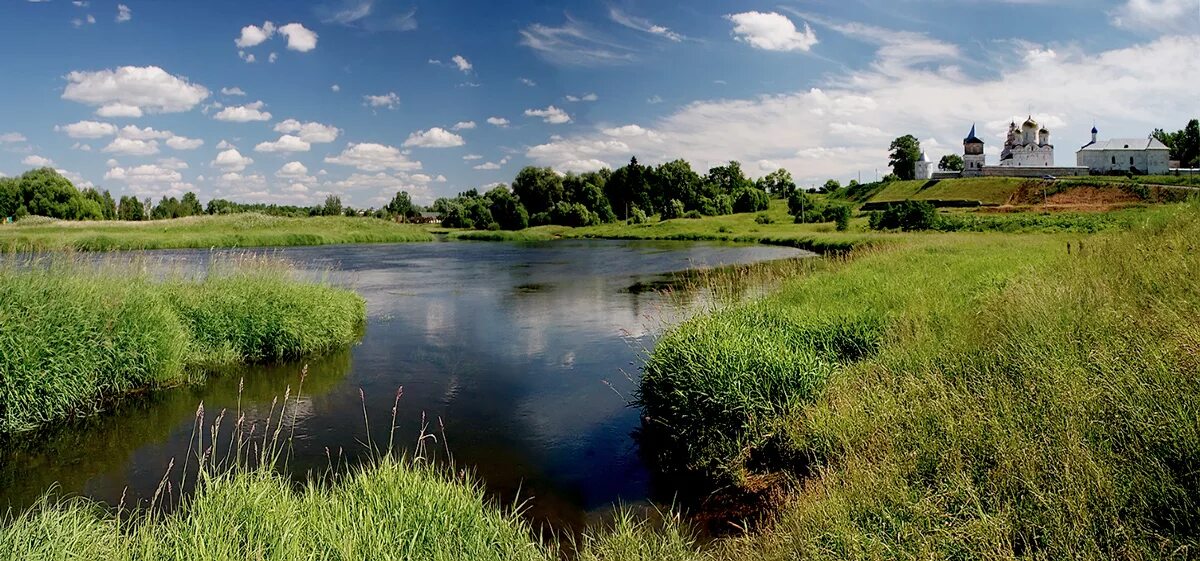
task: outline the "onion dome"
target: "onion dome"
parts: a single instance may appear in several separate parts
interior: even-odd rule
[[[1031,115],[1030,115],[1021,127],[1026,128],[1032,128],[1036,129],[1040,125],[1033,119]]]

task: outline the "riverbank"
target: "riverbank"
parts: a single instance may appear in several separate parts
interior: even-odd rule
[[[356,293],[324,284],[297,280],[283,263],[254,257],[212,264],[200,280],[178,273],[157,279],[145,262],[112,260],[94,263],[72,256],[55,256],[29,262],[0,264],[0,379],[0,434],[27,430],[66,418],[87,415],[124,394],[181,384],[209,367],[246,362],[274,361],[326,352],[356,341],[365,321],[365,302]]]
[[[1200,269],[1200,221],[1194,204],[1159,208],[1133,230],[1095,235],[930,234],[880,251],[864,251],[842,266],[787,281],[775,295],[693,319],[665,334],[646,365],[639,396],[648,431],[656,433],[655,458],[664,471],[697,475],[718,487],[733,485],[758,498],[758,532],[721,542],[704,559],[858,558],[1164,558],[1197,548],[1200,531],[1200,425],[1193,414],[1200,406],[1200,320],[1200,290],[1192,280]]]
[[[0,225],[0,251],[40,251],[68,249],[82,251],[137,250],[150,249],[268,247],[358,243],[387,243],[431,241],[435,238],[421,227],[372,218],[354,217],[321,217],[289,218],[247,213],[133,222],[111,221],[63,221],[43,219],[28,219],[9,225]]]

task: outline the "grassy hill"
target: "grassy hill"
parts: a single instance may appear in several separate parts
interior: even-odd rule
[[[889,183],[868,201],[873,203],[890,202],[906,200],[977,201],[983,205],[996,205],[1005,204],[1024,184],[1034,180],[1022,178],[992,177],[981,177],[945,180],[921,180],[897,181]]]

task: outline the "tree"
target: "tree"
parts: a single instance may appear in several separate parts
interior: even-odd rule
[[[564,200],[563,180],[554,170],[548,167],[541,168],[529,166],[522,169],[512,183],[512,191],[526,208],[529,213],[537,213],[549,210],[555,203]]]
[[[500,229],[509,230],[520,230],[529,226],[529,216],[527,211],[517,198],[504,186],[497,186],[486,193],[485,197],[489,202],[489,211],[493,219]]]
[[[607,177],[598,172],[589,172],[579,175],[569,174],[563,178],[564,199],[568,202],[581,204],[590,211],[595,213],[601,222],[607,223],[615,221],[616,217],[604,192],[603,188],[607,181]]]
[[[677,199],[672,199],[665,204],[661,213],[661,220],[667,220],[681,218],[683,217],[686,211],[683,203]]]
[[[1182,167],[1200,167],[1200,120],[1193,119],[1188,122],[1177,141],[1179,153],[1179,159]]]
[[[820,192],[825,194],[834,192],[841,188],[841,183],[834,179],[830,179],[825,182],[825,184],[820,188]]]
[[[962,171],[964,168],[964,163],[962,157],[956,154],[950,154],[944,156],[939,160],[938,169],[944,171]]]
[[[198,199],[197,195],[193,192],[186,192],[180,200],[179,208],[179,212],[178,216],[198,216],[203,214],[203,208]]]
[[[796,189],[796,185],[790,173],[787,169],[780,168],[759,179],[757,183],[759,188],[763,189],[773,196],[779,198],[788,198]]]
[[[741,189],[751,187],[751,183],[742,170],[739,162],[735,161],[731,161],[723,166],[718,166],[710,169],[706,178],[707,182],[717,188],[719,193],[731,195],[736,193]]]
[[[892,169],[894,174],[901,179],[908,180],[914,179],[915,175],[914,165],[921,158],[921,148],[918,140],[913,135],[904,135],[893,140],[889,148],[891,151],[889,165]]]
[[[652,202],[657,207],[663,207],[666,213],[665,206],[672,200],[679,200],[687,210],[698,209],[701,196],[702,178],[691,167],[687,160],[677,159],[672,161],[661,164],[652,170],[648,179]]]
[[[927,201],[919,201],[907,200],[898,203],[890,204],[885,210],[872,213],[870,217],[870,228],[876,230],[891,230],[900,229],[906,231],[928,230],[933,228],[937,221],[937,212],[935,207]]]
[[[770,199],[768,194],[764,191],[755,187],[745,187],[736,193],[733,203],[733,212],[740,213],[756,212],[765,210],[769,207]]]
[[[635,156],[629,164],[613,171],[604,186],[604,191],[612,209],[619,219],[628,219],[634,207],[643,208],[645,212],[652,212],[654,204],[649,181],[652,174],[649,169],[639,164]]]
[[[402,218],[406,220],[416,214],[415,207],[412,202],[409,194],[405,191],[400,191],[395,194],[393,198],[385,207],[386,212],[393,216]]]
[[[336,216],[342,213],[342,204],[339,196],[331,194],[327,196],[319,214],[326,216]]]
[[[22,206],[23,202],[20,198],[19,188],[16,179],[0,177],[0,223],[4,222],[5,218],[15,217],[18,208]]]
[[[133,196],[121,196],[118,208],[118,219],[126,221],[140,221],[145,219],[145,208],[142,202]]]

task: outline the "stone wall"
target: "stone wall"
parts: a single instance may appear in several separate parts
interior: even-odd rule
[[[1092,173],[1103,174],[1111,172],[1126,172],[1134,168],[1138,173],[1165,174],[1169,169],[1169,152],[1165,150],[1082,150],[1077,153],[1077,164],[1090,169]]]
[[[982,176],[1005,177],[1024,177],[1039,178],[1046,175],[1051,175],[1056,177],[1083,176],[1089,175],[1089,169],[1086,167],[1021,167],[999,166],[985,166],[982,171]]]

